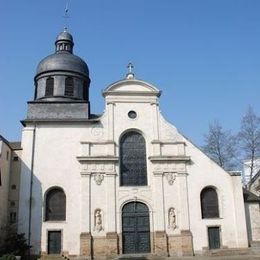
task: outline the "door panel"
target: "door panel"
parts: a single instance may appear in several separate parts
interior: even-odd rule
[[[125,205],[123,209],[122,215],[123,249],[123,253],[126,254],[142,253],[146,253],[150,252],[150,228],[149,215],[149,211],[148,207],[144,204],[139,202],[133,202]]]
[[[208,230],[209,245],[209,249],[216,249],[220,248],[220,231],[219,227],[209,227]]]
[[[60,254],[61,252],[61,231],[49,231],[48,234],[48,254]]]

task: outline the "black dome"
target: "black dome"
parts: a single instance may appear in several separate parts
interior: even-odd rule
[[[41,61],[38,66],[36,73],[36,78],[40,74],[51,72],[55,73],[58,72],[71,72],[80,74],[87,77],[89,76],[89,70],[87,64],[79,57],[73,54],[73,48],[74,44],[72,35],[65,30],[58,35],[55,42],[56,48],[56,52],[53,54],[48,56]]]
[[[48,56],[42,60],[39,64],[37,68],[37,75],[43,73],[55,71],[60,71],[73,72],[85,75],[85,76],[89,76],[89,70],[87,64],[80,58],[79,57],[68,52],[59,52]]]

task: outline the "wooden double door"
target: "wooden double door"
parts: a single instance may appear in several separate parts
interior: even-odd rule
[[[150,253],[150,228],[149,211],[148,207],[144,204],[140,202],[130,202],[123,207],[122,214],[122,227],[123,249],[123,254]]]

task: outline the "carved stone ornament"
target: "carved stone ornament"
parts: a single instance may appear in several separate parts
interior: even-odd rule
[[[99,232],[103,230],[102,221],[102,213],[100,209],[97,209],[95,212],[94,221],[95,224],[94,228],[94,232],[95,231]]]
[[[171,172],[167,173],[166,172],[166,177],[169,184],[169,185],[173,185],[174,182],[176,178],[176,174],[175,174]]]
[[[101,185],[102,182],[104,178],[104,174],[100,173],[96,173],[94,176],[94,179],[97,185]]]
[[[102,138],[104,134],[104,131],[102,125],[97,125],[99,126],[94,126],[91,131],[92,136],[96,139],[98,140]]]
[[[168,214],[168,228],[172,230],[176,229],[177,225],[176,224],[176,215],[175,210],[173,207],[169,209]]]

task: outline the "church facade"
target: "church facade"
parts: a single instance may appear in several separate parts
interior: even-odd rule
[[[28,102],[27,118],[23,121],[22,147],[23,151],[22,155],[18,231],[25,233],[34,254],[62,254],[66,256],[81,256],[86,258],[126,254],[151,254],[169,256],[180,256],[206,253],[211,250],[232,249],[242,249],[248,247],[244,205],[240,176],[229,174],[211,160],[163,117],[159,109],[160,91],[154,86],[144,81],[136,79],[131,69],[125,78],[112,84],[103,91],[105,102],[105,112],[100,116],[90,114],[89,88],[90,84],[88,65],[73,53],[73,37],[65,30],[56,39],[56,52],[41,61],[38,66],[35,78],[35,97],[33,101]]]

